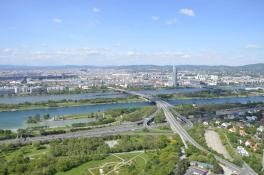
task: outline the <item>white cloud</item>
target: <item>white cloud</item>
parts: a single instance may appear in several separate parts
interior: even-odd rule
[[[159,20],[161,18],[158,16],[152,16],[151,19],[155,21]]]
[[[2,48],[4,49],[0,49],[0,52],[3,53],[8,53],[13,52],[13,49],[9,48]]]
[[[63,21],[61,19],[57,18],[53,18],[52,21],[55,23],[62,23]]]
[[[185,58],[189,58],[190,56],[188,53],[180,51],[160,51],[162,52],[156,52],[152,54],[155,56],[164,57],[168,57],[172,58],[170,57]]]
[[[97,20],[93,20],[89,21],[89,24],[92,25],[96,25],[100,23],[100,21],[96,19]]]
[[[261,48],[261,46],[257,44],[249,44],[244,47],[247,49],[256,49]]]
[[[96,13],[101,11],[100,10],[100,9],[95,7],[91,10]]]
[[[88,47],[72,48],[51,49],[49,48],[40,48],[40,50],[36,50],[32,48],[25,49],[23,48],[18,47],[14,48],[0,48],[0,64],[16,64],[39,65],[65,65],[69,64],[84,65],[118,65],[141,64],[157,64],[161,65],[170,64],[205,64],[216,65],[220,64],[233,65],[263,62],[264,54],[263,52],[258,52],[254,53],[246,51],[242,52],[239,50],[225,53],[212,50],[199,50],[195,51],[191,50],[173,50],[167,49],[156,51],[146,51],[142,50],[125,48],[119,49],[113,47],[109,48],[92,48]]]
[[[133,51],[129,51],[124,55],[127,56],[138,56],[143,54],[140,52]],[[122,55],[122,54],[121,53],[121,55]]]
[[[167,20],[165,23],[168,25],[172,25],[177,23],[179,21],[175,18],[174,18]]]
[[[180,8],[179,13],[187,16],[191,16],[194,17],[195,16],[195,12],[191,9],[189,9],[183,8],[185,9],[181,9]]]

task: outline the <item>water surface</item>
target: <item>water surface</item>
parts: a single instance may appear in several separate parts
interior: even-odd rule
[[[119,103],[94,105],[76,106],[60,108],[37,109],[28,110],[12,111],[4,112],[0,112],[0,129],[14,129],[19,128],[26,127],[26,121],[28,117],[29,116],[33,116],[37,114],[41,115],[42,116],[47,113],[52,117],[56,116],[73,114],[77,114],[93,112],[102,111],[109,109],[122,108],[128,108],[137,107],[148,106],[152,104],[149,102],[135,102],[133,103]]]
[[[35,103],[38,102],[45,102],[50,100],[57,101],[66,99],[67,100],[81,100],[86,99],[107,98],[122,98],[127,97],[127,94],[125,94],[117,92],[105,92],[103,93],[92,93],[72,94],[67,94],[47,95],[41,95],[21,96],[16,96],[0,97],[0,104],[17,104],[27,102]],[[195,92],[203,90],[203,88],[176,88],[174,89],[167,89],[149,90],[137,91],[144,94],[154,95],[159,94],[172,94],[178,92]]]

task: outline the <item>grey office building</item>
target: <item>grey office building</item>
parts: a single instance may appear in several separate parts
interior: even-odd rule
[[[173,83],[173,87],[177,87],[178,85],[178,74],[177,76],[178,73],[176,67],[177,66],[173,66],[172,79]]]

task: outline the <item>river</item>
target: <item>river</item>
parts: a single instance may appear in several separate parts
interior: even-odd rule
[[[49,101],[50,100],[57,101],[66,99],[67,100],[79,100],[86,99],[105,98],[114,98],[127,97],[127,95],[125,94],[120,93],[116,92],[106,92],[104,93],[92,93],[72,94],[65,94],[49,95],[21,96],[12,96],[0,97],[0,104],[17,104],[26,102],[30,102],[32,103]],[[203,90],[203,88],[179,88],[175,89],[167,89],[149,90],[137,91],[140,93],[153,95],[160,94],[170,94],[178,92],[195,92]]]
[[[29,110],[12,111],[6,112],[0,112],[0,129],[13,129],[22,128],[26,127],[26,121],[28,116],[33,116],[37,114],[39,114],[42,116],[47,113],[51,116],[67,115],[72,114],[77,114],[93,112],[102,111],[109,109],[119,108],[138,107],[147,106],[152,104],[148,102],[136,102],[134,103],[124,103],[114,104],[116,103],[110,104],[91,105],[81,106],[76,106],[60,108],[37,109]],[[55,124],[50,123],[50,125],[56,125],[56,120],[55,122],[54,120]],[[75,120],[70,120],[73,121]]]
[[[33,116],[37,114],[43,115],[48,113],[52,116],[75,114],[94,112],[108,110],[106,109],[124,108],[128,108],[148,106],[153,105],[148,102],[134,102],[132,103],[118,103],[108,104],[92,105],[80,106],[76,106],[61,108],[38,109],[18,111],[0,112],[0,129],[13,129],[27,127],[25,122],[28,116]],[[259,102],[264,102],[264,96],[258,96],[256,97],[243,97],[223,98],[201,99],[191,99],[173,100],[169,100],[169,104],[170,103],[174,105],[181,104],[215,104],[232,103],[236,103]],[[57,123],[50,123],[51,126]],[[74,122],[72,119],[71,123]],[[79,121],[75,121],[77,123]]]

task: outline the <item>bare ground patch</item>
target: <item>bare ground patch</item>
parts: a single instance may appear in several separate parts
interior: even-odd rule
[[[211,148],[220,154],[221,154],[226,158],[230,160],[232,160],[231,156],[228,153],[226,149],[222,143],[220,138],[217,132],[216,132],[212,130],[206,130],[205,135],[206,142],[208,146],[209,147]]]

